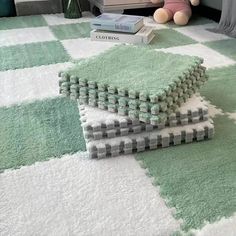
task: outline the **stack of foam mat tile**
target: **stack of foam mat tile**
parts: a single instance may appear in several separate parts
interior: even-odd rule
[[[201,65],[203,61],[200,58],[153,51],[147,48],[121,45],[113,48],[95,57],[81,61],[75,66],[59,74],[61,78],[59,82],[60,89],[60,93],[71,98],[78,100],[82,123],[88,151],[91,157],[103,158],[107,156],[115,156],[121,154],[129,154],[136,151],[141,151],[196,141],[212,138],[214,133],[214,127],[212,122],[208,117],[208,107],[202,98],[195,95],[198,89],[206,82],[207,78],[205,72],[205,68]]]

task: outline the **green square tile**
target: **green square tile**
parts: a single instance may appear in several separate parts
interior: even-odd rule
[[[107,86],[114,92],[117,88],[119,96],[124,96],[129,93],[130,98],[137,97],[145,102],[148,97],[154,104],[158,96],[163,96],[168,91],[172,90],[178,82],[182,79],[181,83],[186,83],[186,76],[183,74],[191,71],[202,62],[200,58],[183,55],[180,55],[155,51],[145,47],[141,47],[121,45],[117,45],[101,54],[97,55],[88,60],[84,60],[80,63],[66,70],[64,75],[75,76],[79,78],[80,83],[87,81],[93,85],[98,84],[105,89],[102,90],[105,91]]]
[[[51,41],[53,42],[33,43],[29,44],[12,46],[8,47],[0,47],[0,71],[6,70],[24,68],[43,65],[53,64],[62,62],[66,62],[70,60],[70,58],[66,51],[63,47],[60,42],[56,41]]]
[[[151,176],[155,178],[155,183],[160,186],[160,193],[166,200],[168,206],[176,208],[176,217],[183,220],[182,230],[187,231],[194,228],[199,229],[207,222],[214,222],[223,217],[229,217],[236,212],[236,200],[235,196],[236,192],[236,158],[235,154],[236,150],[236,125],[230,120],[224,116],[220,116],[215,119],[215,124],[216,134],[213,140],[184,145],[180,145],[176,147],[145,152],[137,154],[137,159],[141,160],[143,166],[147,168]]]
[[[91,32],[90,23],[88,22],[81,22],[83,23],[72,24],[60,25],[50,26],[50,28],[56,37],[60,40],[70,39],[81,38],[85,38],[90,37],[90,30]]]
[[[197,42],[190,38],[172,29],[161,29],[156,31],[155,32],[156,36],[151,42],[148,46],[149,47],[157,49],[173,47],[180,46],[197,43]]]
[[[222,79],[222,82],[226,79],[224,78],[228,79],[226,78],[235,79],[236,81],[236,64],[234,65],[228,66],[216,68],[210,69],[207,70],[207,72],[210,78],[210,82],[211,80],[215,80]]]
[[[211,103],[222,109],[225,112],[236,112],[236,94],[235,90],[236,86],[236,65],[234,66],[224,67],[222,68],[209,70],[208,72],[210,79],[206,84],[200,91],[202,95],[206,97],[206,99],[211,101]]]
[[[47,23],[43,17],[39,15],[40,16],[26,16],[14,17],[4,18],[0,18],[0,30],[4,30],[20,28],[36,27],[47,26]]]
[[[0,144],[0,172],[4,170],[4,169],[15,168],[26,165],[30,165],[38,161],[43,161],[53,157],[59,157],[67,153],[73,153],[86,150],[82,129],[80,125],[80,118],[77,105],[77,102],[63,98],[55,98],[22,105],[14,106],[7,108],[0,108]]]
[[[210,42],[205,43],[205,45],[217,51],[223,55],[224,55],[234,60],[236,60],[236,39],[225,39],[227,40],[222,40],[218,41]]]

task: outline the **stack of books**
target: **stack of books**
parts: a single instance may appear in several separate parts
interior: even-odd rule
[[[153,33],[153,28],[149,26],[145,26],[144,23],[143,17],[139,16],[127,15],[107,13],[104,13],[99,16],[91,20],[91,28],[93,29],[91,32],[91,40],[96,41],[120,42],[122,43],[143,44],[149,44],[155,36],[154,31]]]

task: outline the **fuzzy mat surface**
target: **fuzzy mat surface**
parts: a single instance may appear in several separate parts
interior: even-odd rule
[[[215,124],[216,134],[213,140],[165,149],[140,153],[140,154],[100,160],[90,160],[87,155],[80,122],[80,118],[76,102],[59,96],[58,72],[69,68],[78,60],[91,57],[113,47],[115,43],[93,42],[89,39],[89,21],[93,16],[85,11],[83,18],[71,20],[64,19],[62,14],[33,16],[0,19],[0,141],[0,235],[43,235],[85,235],[90,236],[131,235],[158,236],[188,234],[199,235],[236,235],[236,229],[236,103],[236,40],[227,36],[213,33],[207,29],[216,27],[216,22],[196,16],[186,27],[177,27],[172,24],[162,25],[155,24],[150,16],[145,19],[145,24],[155,27],[157,36],[148,47],[153,50],[200,57],[204,58],[204,63],[211,78],[201,90],[201,94],[209,102],[210,114]]]

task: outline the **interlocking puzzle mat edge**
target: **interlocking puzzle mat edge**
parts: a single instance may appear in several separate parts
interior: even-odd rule
[[[78,65],[75,66],[76,69],[69,69],[59,74],[62,79],[67,81],[69,80],[78,82],[81,86],[88,87],[92,89],[97,89],[102,92],[106,91],[112,94],[117,94],[121,96],[127,96],[130,98],[137,98],[141,101],[145,101],[149,100],[155,103],[166,97],[171,90],[183,82],[200,67],[203,61],[202,59],[195,57],[185,56],[168,53],[159,52],[155,52],[149,49],[123,45],[114,47],[99,55],[89,59],[81,61]],[[135,74],[135,79],[132,75],[132,81],[130,77],[128,85],[133,82],[132,87],[136,87],[136,91],[127,86],[127,78],[120,75],[119,79],[113,78],[115,72],[106,67],[105,62],[102,61],[104,56],[107,61],[112,59],[112,55],[116,59],[117,63],[114,63],[115,67],[113,70],[117,70],[121,73],[123,73],[122,71],[133,73],[132,70],[139,68],[133,66],[134,63],[143,63],[143,58],[139,57],[137,61],[134,54],[132,63],[128,63],[127,59],[124,61],[125,56],[130,56],[129,53],[137,53],[141,55],[148,54],[148,65],[153,68],[150,75],[150,69],[148,69],[140,75],[145,78],[145,84],[139,82],[136,77],[138,73]],[[97,69],[95,75],[91,74],[91,68],[87,68],[96,60],[101,64]],[[158,72],[160,77],[157,81],[155,75],[155,66],[161,66],[158,64],[162,63],[163,57],[166,60],[163,64],[166,68],[158,68]],[[175,71],[168,75],[172,64],[168,61],[170,58],[175,59]],[[128,68],[120,68],[116,65],[120,60],[123,63],[128,64]],[[152,62],[152,57],[161,61],[159,62]],[[81,65],[85,67],[85,72],[82,68],[77,68]],[[102,80],[108,81],[110,82],[101,82]],[[151,86],[148,85],[147,81],[150,82]],[[82,70],[83,72],[86,75],[82,75]],[[90,73],[90,77],[88,77],[88,73]],[[188,65],[181,65],[185,63]],[[112,79],[109,77],[113,75]],[[111,53],[111,59],[109,57]],[[116,84],[115,86],[112,82]],[[93,66],[97,67],[98,65]]]
[[[80,97],[80,93],[75,89],[70,90],[70,87],[66,86],[63,86],[65,82],[60,84],[62,87],[59,92],[65,96],[69,96],[73,99],[79,98],[81,104],[88,104],[92,106],[97,106],[101,109],[108,110],[112,112],[116,112],[120,115],[127,115],[133,119],[138,119],[143,122],[147,123],[151,123],[153,125],[157,125],[161,122],[165,122],[167,120],[167,116],[171,113],[175,112],[175,110],[179,107],[190,97],[204,84],[207,79],[206,77],[199,77],[199,80],[192,84],[188,86],[185,90],[185,94],[182,95],[182,97],[177,97],[175,102],[170,104],[168,108],[166,105],[166,110],[163,112],[159,112],[159,104],[158,109],[157,115],[156,112],[143,112],[137,109],[130,109],[129,104],[125,104],[128,106],[120,106],[118,102],[118,104],[112,104],[107,101],[102,101],[98,99],[90,98],[88,93],[84,93]],[[155,111],[157,106],[153,106]]]
[[[194,124],[204,121],[208,120],[208,108],[207,104],[201,97],[197,96],[193,96],[192,98],[188,99],[188,101],[182,105],[179,110],[175,113],[171,113],[166,123],[161,123],[155,126],[141,122],[138,120],[133,120],[126,116],[121,116],[95,107],[91,107],[86,105],[80,105],[78,101],[78,105],[81,118],[81,122],[85,139],[91,140],[95,139],[96,140],[104,138],[113,138],[117,136],[125,136],[129,134],[135,133],[139,133],[147,131],[151,131],[165,128],[166,127],[172,127],[181,125]]]
[[[194,86],[199,87],[209,78],[205,74],[205,69],[199,69],[194,75],[189,77],[186,83],[180,83],[179,85],[172,89],[170,93],[161,101],[157,102],[145,101],[141,101],[136,98],[130,98],[127,94],[123,96],[107,91],[104,92],[99,90],[98,88],[91,88],[88,86],[83,86],[77,81],[72,80],[68,79],[60,79],[59,84],[60,89],[60,93],[65,94],[63,95],[69,96],[69,95],[73,98],[78,98],[78,96],[89,96],[90,99],[96,99],[102,101],[107,101],[112,104],[118,103],[120,106],[124,107],[128,106],[131,109],[139,109],[144,112],[149,112],[155,115],[161,112],[165,112],[168,106],[172,105],[178,98],[184,96],[184,94],[191,95],[191,90]]]
[[[145,132],[138,134],[136,134],[109,139],[90,141],[86,140],[86,145],[88,153],[91,158],[98,158],[98,159],[107,157],[112,156],[112,157],[117,156],[123,154],[130,154],[136,152],[141,152],[150,149],[164,148],[166,147],[178,145],[185,143],[190,143],[196,141],[202,141],[206,139],[211,139],[214,135],[214,125],[212,119],[201,123],[183,126],[167,128],[161,130],[149,132]]]

